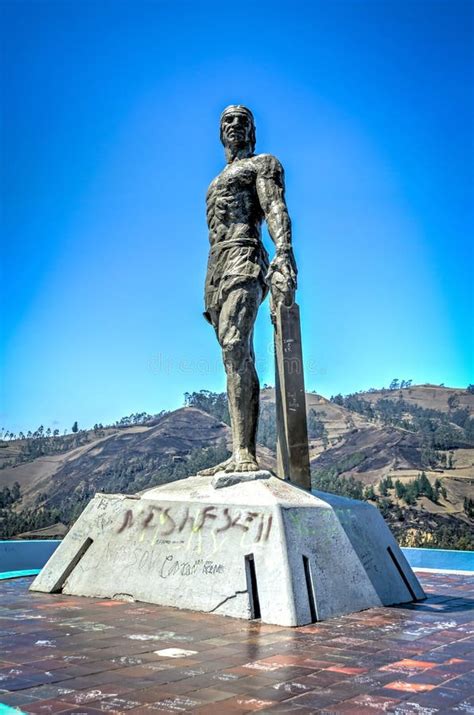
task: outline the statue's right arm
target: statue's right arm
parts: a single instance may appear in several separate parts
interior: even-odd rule
[[[206,212],[207,224],[210,232],[216,229],[216,216],[215,212],[216,196],[216,189],[217,179],[214,179],[210,184],[207,191],[206,196]]]
[[[297,284],[297,270],[291,240],[291,222],[285,200],[284,173],[280,163],[273,155],[260,155],[260,164],[257,176],[256,187],[261,208],[268,226],[269,233],[276,246],[276,255],[272,261],[267,275],[267,279],[271,286],[272,296],[275,303],[282,301],[289,305],[294,301],[294,294]]]

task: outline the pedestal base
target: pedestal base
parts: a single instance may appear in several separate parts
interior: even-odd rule
[[[139,496],[96,494],[31,586],[31,590],[97,597],[122,598],[248,619],[261,618],[263,622],[288,626],[297,626],[372,607],[402,603],[424,598],[424,592],[378,510],[369,504],[320,492],[314,495],[270,475],[259,472],[257,479],[226,478],[230,485],[214,477],[193,477],[151,489]]]

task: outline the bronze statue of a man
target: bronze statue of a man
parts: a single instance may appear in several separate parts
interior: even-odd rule
[[[211,182],[206,196],[210,247],[205,290],[205,317],[214,327],[222,352],[227,378],[227,390],[233,442],[232,456],[225,462],[200,473],[209,476],[223,470],[230,472],[255,471],[259,469],[256,457],[256,437],[259,407],[259,383],[256,371],[253,344],[253,329],[259,307],[270,289],[272,313],[279,301],[291,306],[294,300],[297,272],[291,242],[291,224],[284,197],[284,171],[278,160],[271,154],[254,154],[256,138],[254,119],[251,110],[241,105],[231,105],[222,112],[220,123],[220,137],[225,149],[227,164],[221,173]],[[277,252],[270,264],[261,236],[261,224],[264,219]]]

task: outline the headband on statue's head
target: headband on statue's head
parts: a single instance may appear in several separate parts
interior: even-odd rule
[[[251,128],[250,133],[250,141],[252,152],[254,151],[256,142],[256,137],[255,122],[254,117],[250,109],[249,109],[243,105],[228,105],[223,111],[220,118],[220,139],[223,144],[223,139],[222,124],[225,117],[229,115],[236,114],[243,114],[249,119]]]
[[[244,114],[250,119],[252,124],[255,125],[254,118],[252,113],[250,109],[249,109],[243,105],[230,105],[224,109],[221,115],[220,121],[222,122],[225,116],[229,114],[238,114],[236,113]]]

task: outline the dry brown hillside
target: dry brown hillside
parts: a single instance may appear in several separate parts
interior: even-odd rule
[[[194,452],[216,446],[221,442],[230,443],[230,428],[203,411],[189,407],[167,413],[149,426],[132,427],[108,430],[106,435],[93,439],[93,432],[88,443],[61,454],[43,456],[18,465],[0,469],[0,488],[19,482],[23,499],[16,505],[17,509],[43,504],[47,506],[56,506],[75,495],[79,498],[97,491],[110,490],[111,482],[116,482],[116,489],[130,491],[129,486],[133,486],[135,476],[139,477],[136,489],[153,480],[153,475],[162,464],[180,465]],[[274,457],[268,449],[261,447],[259,451],[261,462],[266,468],[273,469],[275,465]]]
[[[408,388],[393,390],[388,389],[358,393],[360,397],[373,404],[380,399],[389,399],[394,401],[401,399],[409,403],[414,404],[425,409],[434,409],[447,413],[453,408],[450,404],[457,408],[467,408],[472,415],[474,412],[474,394],[470,393],[464,389],[453,388],[428,384],[411,386]]]
[[[466,500],[474,499],[474,446],[467,431],[451,420],[474,413],[474,396],[463,390],[424,385],[397,390],[359,393],[340,404],[313,393],[307,393],[307,403],[311,463],[314,480],[330,477],[328,488],[337,488],[351,478],[355,479],[360,492],[373,488],[377,503],[390,521],[405,514],[408,522],[399,524],[400,532],[406,530],[407,523],[415,534],[434,533],[447,524],[449,529],[472,530],[472,523],[466,512]],[[111,427],[58,438],[65,449],[59,453],[48,452],[48,441],[40,443],[46,453],[31,459],[27,457],[26,441],[0,442],[0,489],[20,483],[21,497],[9,509],[9,513],[18,515],[18,532],[48,526],[48,518],[66,523],[78,513],[96,491],[121,492],[136,492],[155,484],[183,477],[225,457],[230,441],[229,426],[209,413],[214,410],[204,402],[204,409],[185,407],[132,427]],[[260,459],[263,467],[275,469],[274,389],[263,389],[261,395]],[[409,486],[421,472],[425,473],[431,485],[437,489],[437,499],[432,501],[422,494],[410,505],[397,495],[393,485],[384,496],[382,486],[386,478]],[[0,510],[0,524],[8,525],[10,536],[17,523]],[[380,401],[393,403],[394,417],[379,409]],[[427,448],[426,423],[435,430],[431,448]],[[435,446],[440,434],[446,441],[446,449]],[[29,521],[22,523],[20,516],[30,510]]]

